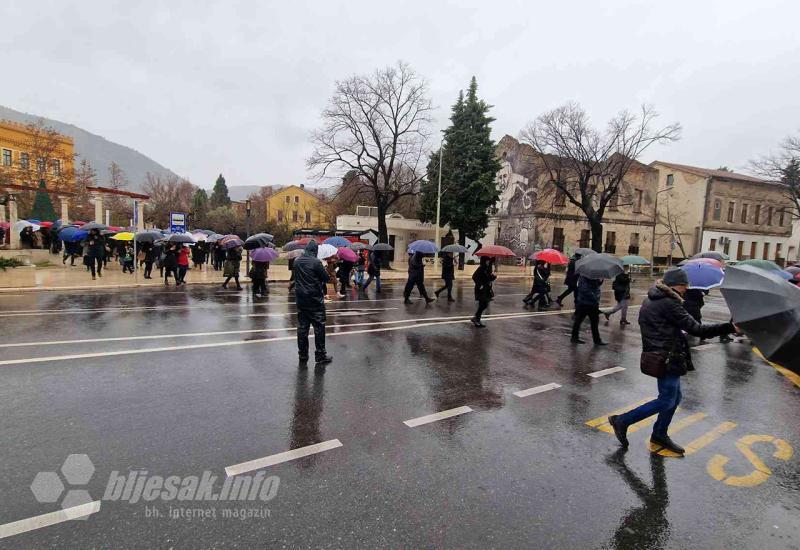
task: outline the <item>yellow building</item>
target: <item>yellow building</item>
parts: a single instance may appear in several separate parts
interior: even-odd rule
[[[270,223],[285,224],[291,229],[308,228],[321,228],[330,226],[330,221],[323,204],[322,197],[305,189],[303,184],[298,186],[292,185],[277,192],[266,199],[266,221]]]
[[[5,120],[0,122],[0,184],[38,187],[40,180],[44,179],[48,191],[72,191],[74,187],[73,164],[74,156],[74,140],[40,124],[21,124]]]

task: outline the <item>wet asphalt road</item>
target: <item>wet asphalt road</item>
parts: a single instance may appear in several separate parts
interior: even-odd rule
[[[221,488],[229,466],[337,439],[342,446],[241,474],[249,480],[260,471],[272,478],[273,499],[244,501],[106,499],[89,519],[68,521],[0,539],[0,546],[20,548],[395,547],[432,548],[800,548],[799,388],[756,357],[746,343],[708,344],[695,351],[696,372],[683,379],[684,401],[675,418],[677,442],[694,444],[695,452],[681,459],[650,454],[647,447],[648,426],[631,434],[631,449],[622,454],[603,417],[655,395],[655,381],[638,373],[640,342],[635,306],[628,315],[633,324],[623,329],[614,321],[600,330],[610,345],[602,349],[568,344],[569,310],[525,313],[520,302],[529,282],[500,279],[484,330],[467,323],[475,307],[470,284],[458,283],[454,303],[402,305],[401,283],[387,284],[377,300],[374,291],[330,304],[328,349],[335,359],[324,373],[297,368],[293,308],[281,283],[266,300],[209,287],[0,295],[3,346],[0,350],[0,525],[58,511],[66,491],[50,499],[55,503],[38,503],[30,487],[38,472],[56,471],[69,454],[87,454],[96,468],[87,484],[66,484],[101,501],[112,472],[187,479],[208,470]],[[463,414],[409,428],[403,421],[468,406]],[[718,293],[703,310],[708,319],[727,320],[727,312]],[[514,392],[549,384],[546,391],[518,398]],[[645,282],[637,285],[634,306],[640,305]],[[616,367],[624,368],[597,378],[588,375]]]

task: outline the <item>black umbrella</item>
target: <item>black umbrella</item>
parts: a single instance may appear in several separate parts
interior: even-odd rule
[[[197,242],[189,235],[182,233],[176,233],[169,235],[166,239],[166,241],[172,243],[189,244],[193,244]]]
[[[355,251],[366,250],[372,250],[372,247],[364,243],[360,242],[354,242],[349,245],[349,248]]]
[[[247,250],[253,250],[259,248],[266,248],[271,244],[272,236],[265,233],[261,233],[248,237],[244,242],[243,248]]]
[[[282,250],[285,252],[289,252],[295,250],[301,249],[305,247],[305,244],[301,243],[298,241],[291,241],[282,246]]]
[[[134,238],[136,242],[152,243],[163,238],[163,234],[159,231],[150,230],[136,233]]]
[[[786,281],[777,274],[752,266],[745,265],[740,267],[728,267],[721,290],[733,317],[734,323],[744,331],[766,358],[800,374],[800,289]]]
[[[694,255],[689,259],[706,258],[711,258],[723,262],[730,260],[730,257],[726,254],[716,251],[706,251]]]
[[[89,222],[85,224],[80,228],[85,231],[89,231],[93,229],[104,230],[108,228],[108,226],[107,225],[95,222]]]
[[[378,243],[372,246],[372,251],[391,251],[395,249],[387,243]]]
[[[575,250],[573,254],[583,256],[584,256],[596,254],[598,253],[592,249],[583,247]]]
[[[461,245],[457,244],[451,244],[443,247],[440,251],[441,252],[459,254],[463,253],[465,254],[469,252],[467,248]]]
[[[621,260],[609,254],[601,254],[594,253],[585,256],[576,262],[575,267],[578,274],[587,278],[594,279],[611,279],[624,272],[623,264]]]

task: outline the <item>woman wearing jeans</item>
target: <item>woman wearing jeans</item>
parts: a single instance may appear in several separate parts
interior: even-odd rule
[[[631,279],[629,272],[626,271],[618,275],[613,281],[612,286],[617,304],[611,309],[603,313],[606,319],[607,325],[611,316],[618,311],[621,311],[621,316],[620,325],[624,326],[630,324],[627,320],[627,313],[631,297],[630,293]]]
[[[663,448],[681,455],[686,451],[669,437],[668,428],[677,407],[681,401],[680,377],[693,369],[689,347],[684,332],[701,337],[711,337],[734,333],[736,329],[732,323],[710,324],[699,324],[684,309],[682,296],[688,288],[689,281],[686,272],[679,268],[674,268],[665,272],[664,277],[651,288],[640,310],[639,317],[643,346],[642,361],[656,359],[665,366],[665,373],[657,379],[658,395],[656,399],[623,414],[609,416],[608,420],[623,447],[628,447],[627,432],[628,427],[653,415],[658,414],[650,440],[655,447],[654,453]]]

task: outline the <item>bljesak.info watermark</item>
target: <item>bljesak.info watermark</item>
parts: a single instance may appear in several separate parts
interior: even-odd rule
[[[279,477],[266,475],[262,470],[252,475],[221,476],[207,470],[200,475],[179,476],[175,475],[165,476],[152,474],[145,470],[133,470],[128,472],[112,471],[105,484],[105,490],[100,500],[93,500],[86,487],[94,475],[95,467],[87,454],[72,454],[67,457],[59,471],[38,472],[30,486],[37,501],[43,504],[59,503],[64,517],[59,520],[56,513],[54,523],[70,519],[85,519],[98,511],[103,502],[120,502],[130,504],[153,503],[145,506],[145,517],[159,519],[204,520],[223,519],[268,519],[271,511],[263,505],[276,497],[280,483]]]

